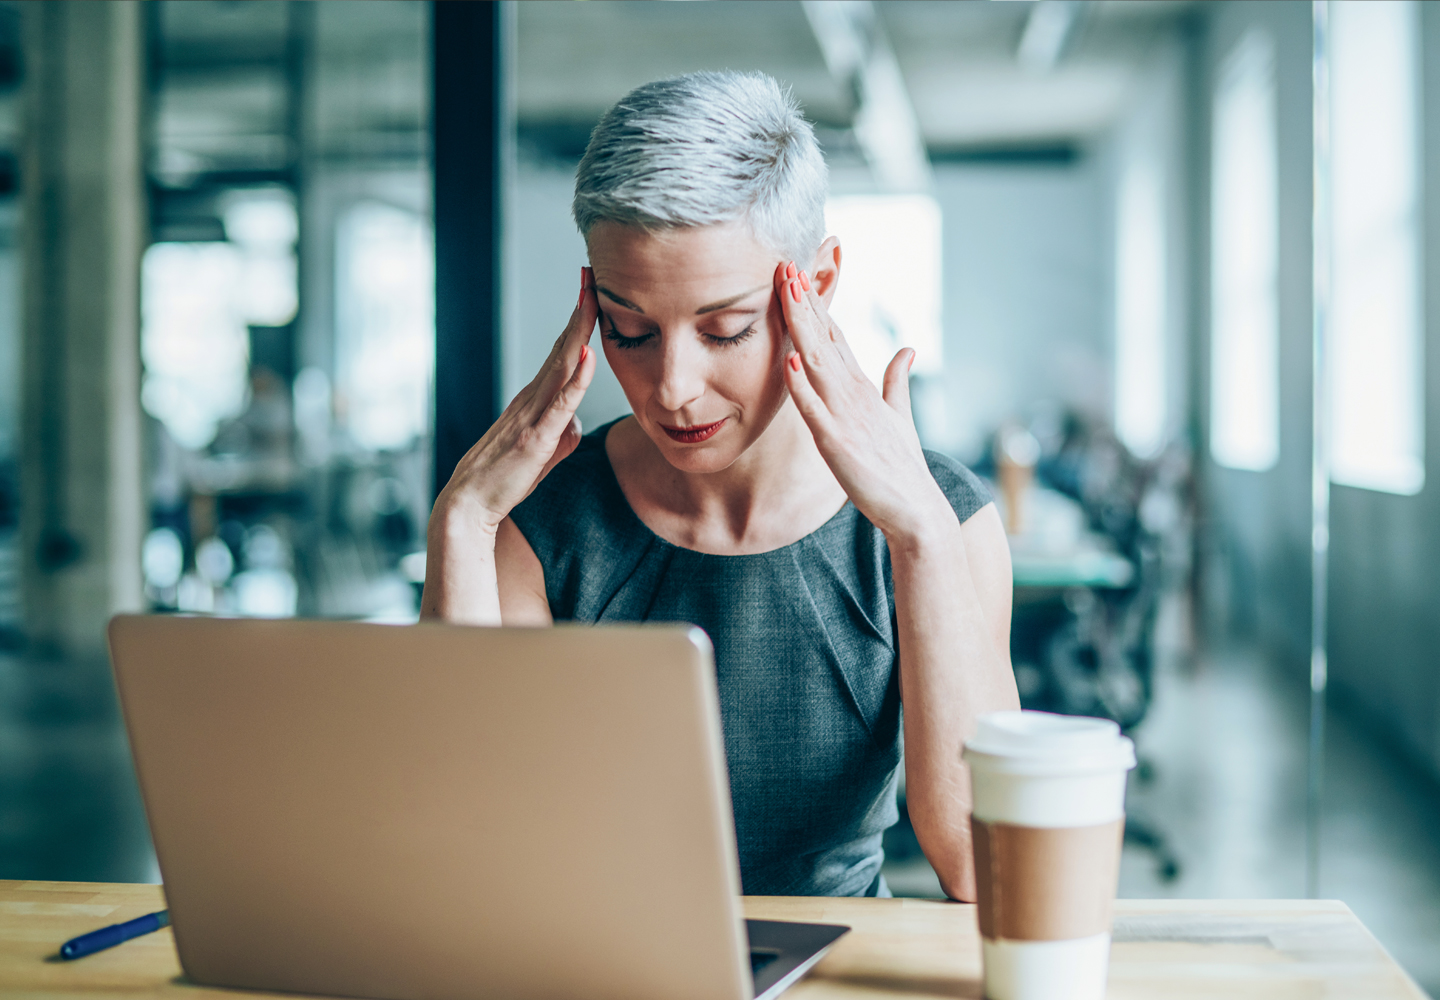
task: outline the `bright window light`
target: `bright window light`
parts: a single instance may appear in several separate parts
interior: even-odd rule
[[[298,216],[293,202],[286,192],[270,190],[235,192],[223,213],[227,239],[243,251],[243,307],[249,324],[266,326],[282,326],[292,322],[298,309],[297,259],[294,249],[298,236]]]
[[[142,321],[141,352],[145,371],[142,387],[142,404],[147,412],[162,422],[174,440],[184,448],[199,449],[210,445],[221,421],[240,415],[248,399],[249,334],[240,300],[244,263],[243,253],[231,243],[158,243],[148,248],[142,261]]]
[[[1337,483],[1402,494],[1415,494],[1424,486],[1424,407],[1419,265],[1419,211],[1417,169],[1418,5],[1408,0],[1331,3],[1331,94],[1333,226],[1331,355],[1331,477]]]
[[[1135,454],[1146,459],[1158,454],[1166,442],[1166,275],[1164,191],[1159,168],[1150,155],[1132,155],[1121,175],[1117,198],[1116,239],[1115,422],[1118,437]]]
[[[1259,471],[1274,467],[1279,457],[1277,234],[1278,217],[1274,45],[1268,35],[1253,30],[1242,38],[1220,69],[1214,101],[1212,164],[1212,293],[1210,447],[1213,459],[1221,466]]]
[[[912,374],[938,373],[944,365],[941,326],[941,209],[934,198],[924,195],[859,195],[833,197],[826,206],[826,223],[830,234],[839,238],[842,251],[841,280],[831,308],[832,317],[843,332],[864,373],[880,386],[885,370],[897,351],[908,346],[917,351]]]
[[[291,195],[275,188],[235,191],[225,200],[224,217],[227,242],[157,243],[148,248],[142,262],[142,406],[162,423],[175,441],[190,450],[208,447],[222,422],[240,415],[249,399],[249,325],[284,326],[294,319],[298,305],[297,271],[294,247],[298,232],[297,215]]]
[[[362,202],[345,212],[337,232],[337,389],[343,402],[340,419],[357,445],[370,450],[400,449],[428,431],[434,360],[434,293],[433,240],[428,222],[418,214],[376,202]]]

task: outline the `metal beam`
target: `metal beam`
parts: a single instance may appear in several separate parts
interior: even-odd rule
[[[1039,0],[1030,10],[1016,53],[1017,60],[1024,69],[1037,73],[1047,73],[1055,67],[1074,32],[1082,7],[1080,0]]]
[[[933,185],[933,175],[921,133],[897,59],[870,0],[803,0],[803,7],[831,75],[855,95],[853,131],[880,188],[888,191],[928,191]]]
[[[506,125],[503,26],[506,13],[500,0],[466,3],[432,2],[433,99],[432,106],[436,288],[434,492],[444,487],[460,458],[494,421],[500,411],[502,181],[503,130]]]

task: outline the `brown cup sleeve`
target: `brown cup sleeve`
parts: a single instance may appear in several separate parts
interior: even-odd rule
[[[1064,828],[1037,828],[972,819],[972,836],[977,879],[980,927],[984,938],[1039,941],[1078,939],[1108,932],[1117,885],[1124,820],[1092,826]]]

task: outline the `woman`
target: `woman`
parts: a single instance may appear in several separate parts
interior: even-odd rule
[[[889,895],[880,873],[882,832],[897,820],[896,787],[903,744],[909,813],[921,845],[951,898],[975,899],[968,822],[969,788],[959,751],[980,712],[1019,707],[1007,651],[1012,578],[1002,525],[980,482],[957,462],[922,451],[911,418],[907,377],[915,352],[900,350],[885,372],[883,394],[866,379],[827,311],[841,275],[841,245],[824,231],[826,169],[811,129],[773,79],[760,75],[702,73],[641,86],[612,108],[596,127],[578,171],[573,213],[590,251],[574,313],[543,369],[464,458],[436,502],[429,526],[424,616],[474,624],[679,620],[701,625],[713,641],[744,889],[747,894]],[[599,321],[605,353],[634,413],[583,437],[574,412],[596,368],[589,337]]]

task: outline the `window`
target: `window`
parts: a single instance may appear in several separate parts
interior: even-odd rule
[[[936,200],[926,195],[860,195],[835,197],[826,204],[826,221],[829,232],[840,239],[842,250],[842,279],[832,306],[832,317],[843,332],[863,371],[879,386],[888,363],[901,347],[913,347],[916,353],[912,374],[939,373],[943,367],[943,342],[941,332],[941,210]]]
[[[1117,436],[1135,454],[1146,459],[1158,454],[1166,442],[1166,275],[1164,191],[1159,168],[1152,154],[1133,152],[1121,175],[1117,200],[1116,234],[1115,421]]]
[[[296,210],[288,194],[279,190],[232,191],[223,214],[228,241],[187,243],[163,242],[148,247],[142,262],[142,316],[141,351],[145,369],[141,401],[147,412],[161,421],[176,442],[193,451],[209,446],[222,422],[240,415],[249,399],[250,325],[282,326],[293,321],[297,306],[295,242],[297,234]]]
[[[371,200],[354,205],[341,219],[337,236],[336,316],[338,385],[346,402],[344,423],[354,441],[367,450],[402,449],[428,432],[434,360],[434,302],[433,239],[427,220],[417,214]]]
[[[1419,269],[1419,217],[1417,163],[1417,51],[1419,31],[1417,4],[1407,0],[1376,2],[1336,2],[1331,4],[1332,267],[1330,347],[1330,462],[1333,482],[1402,494],[1418,493],[1424,483],[1424,411]]]
[[[1273,468],[1279,457],[1276,122],[1273,43],[1268,36],[1253,30],[1242,38],[1220,69],[1214,98],[1212,168],[1211,343],[1210,451],[1214,460],[1224,467],[1258,471]]]

